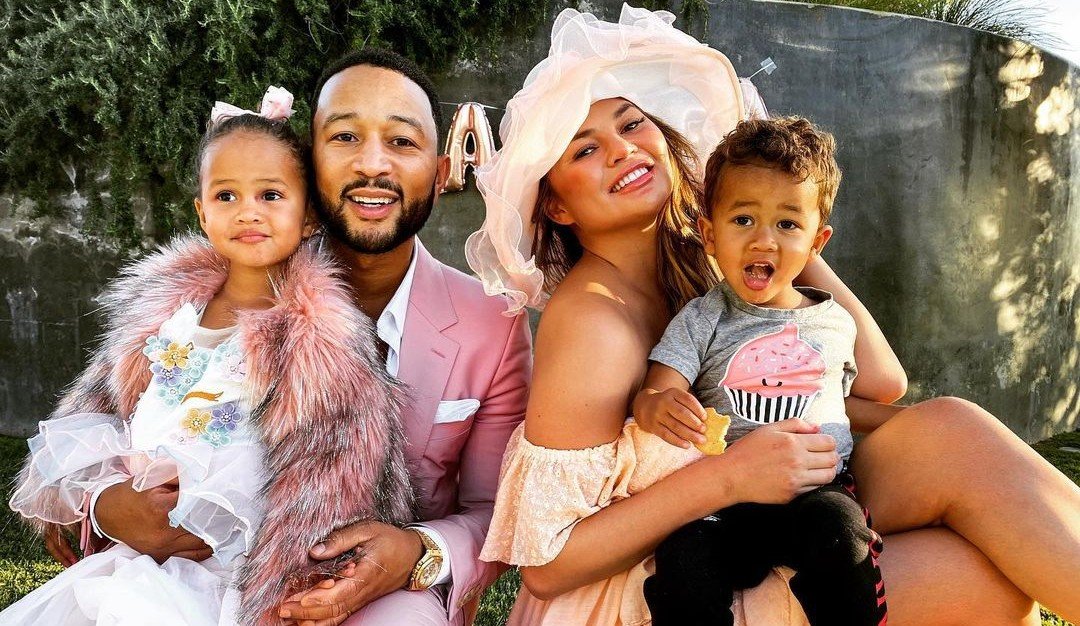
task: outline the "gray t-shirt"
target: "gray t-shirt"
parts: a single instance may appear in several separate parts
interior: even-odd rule
[[[798,309],[773,309],[754,306],[739,298],[725,282],[704,295],[689,302],[672,320],[658,345],[651,351],[650,360],[673,368],[690,381],[692,391],[702,404],[732,418],[726,440],[731,443],[761,425],[795,417],[821,426],[821,431],[836,438],[838,452],[846,462],[854,446],[844,403],[856,373],[854,355],[855,319],[826,292],[804,287],[796,288],[817,304]]]

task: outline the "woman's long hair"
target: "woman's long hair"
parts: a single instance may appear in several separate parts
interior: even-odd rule
[[[673,193],[657,218],[657,267],[660,283],[672,315],[690,300],[701,295],[719,283],[720,275],[713,259],[705,253],[697,224],[698,217],[702,215],[702,189],[691,164],[695,161],[694,149],[688,140],[667,124],[646,113],[646,117],[658,127],[667,142]],[[582,256],[584,249],[570,227],[556,223],[548,216],[548,209],[556,199],[546,175],[539,183],[538,197],[532,218],[534,233],[532,252],[544,277],[544,290],[550,295]]]

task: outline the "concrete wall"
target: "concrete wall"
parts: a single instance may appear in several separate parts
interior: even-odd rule
[[[755,81],[774,114],[805,114],[838,136],[844,179],[833,217],[837,232],[825,256],[865,301],[900,354],[911,379],[910,401],[949,393],[980,402],[1028,441],[1080,426],[1080,310],[1077,291],[1080,274],[1080,151],[1079,70],[1048,53],[996,36],[924,20],[834,8],[747,0],[729,0],[710,5],[708,19],[690,24],[690,30],[727,54],[741,75],[751,74],[765,57],[773,57],[780,69]],[[115,253],[80,238],[71,226],[30,221],[14,199],[0,199],[0,286],[9,312],[0,315],[0,433],[25,434],[52,406],[57,392],[79,371],[95,330],[90,297],[116,269]],[[505,48],[498,59],[460,65],[436,78],[443,100],[503,104],[546,51],[548,27]],[[463,240],[484,218],[479,196],[472,190],[442,197],[422,237],[437,256],[464,269]],[[619,2],[585,2],[583,8],[609,18],[617,17]],[[489,112],[497,129],[499,111]]]

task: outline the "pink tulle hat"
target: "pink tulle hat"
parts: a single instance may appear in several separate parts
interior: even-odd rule
[[[532,219],[540,179],[553,167],[586,117],[593,101],[621,96],[676,129],[696,148],[699,172],[705,158],[737,123],[762,106],[751,84],[742,84],[726,56],[672,26],[675,16],[668,12],[634,8],[624,4],[618,23],[600,21],[594,15],[567,8],[554,20],[549,55],[531,70],[521,90],[508,102],[500,129],[502,148],[475,175],[486,205],[485,223],[466,241],[466,261],[482,281],[487,295],[504,294],[510,299],[509,316],[527,306],[542,309],[549,295],[543,291],[543,277],[531,252],[534,230]]]

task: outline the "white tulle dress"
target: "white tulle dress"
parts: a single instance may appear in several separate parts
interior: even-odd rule
[[[203,539],[215,553],[203,563],[174,557],[161,564],[121,543],[87,557],[0,613],[0,625],[125,625],[186,626],[233,624],[237,595],[231,581],[253,541],[264,511],[258,494],[266,481],[262,445],[249,420],[251,408],[243,390],[246,365],[238,336],[231,329],[211,330],[199,327],[201,312],[185,304],[145,343],[146,366],[154,376],[127,423],[104,414],[78,414],[41,422],[38,435],[29,440],[32,467],[28,478],[12,496],[11,507],[24,516],[61,524],[77,523],[85,517],[84,504],[97,488],[134,477],[134,488],[144,490],[179,479],[178,505],[169,515],[172,526],[181,526]],[[36,504],[45,501],[61,501],[60,513]]]

